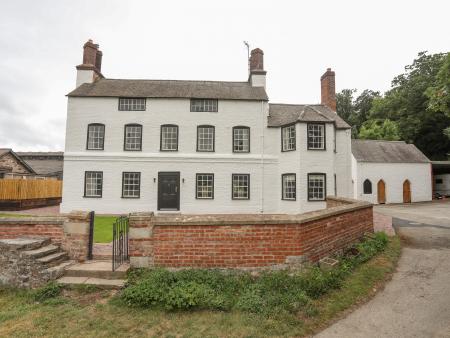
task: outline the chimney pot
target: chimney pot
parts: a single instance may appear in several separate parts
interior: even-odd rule
[[[332,68],[327,68],[327,70],[321,77],[321,104],[326,105],[336,113],[336,103],[335,80],[335,72],[330,69]]]

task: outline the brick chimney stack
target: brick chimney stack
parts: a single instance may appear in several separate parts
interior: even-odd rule
[[[264,53],[261,49],[257,48],[252,50],[249,62],[250,64],[250,75],[249,80],[252,86],[259,87],[266,87],[266,72],[264,69]]]
[[[77,87],[84,83],[91,83],[95,81],[99,78],[103,78],[101,72],[102,52],[98,49],[99,45],[94,43],[90,38],[83,46],[83,63],[77,66],[76,65],[77,73],[77,80],[76,85]]]
[[[327,70],[321,77],[321,104],[328,106],[332,110],[336,113],[336,103],[335,80],[335,72],[330,69],[332,68],[327,68]]]

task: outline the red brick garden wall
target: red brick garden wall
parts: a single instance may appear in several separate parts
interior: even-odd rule
[[[300,215],[248,215],[162,216],[130,216],[130,253],[132,265],[139,266],[226,268],[257,268],[282,265],[297,265],[306,261],[315,262],[322,258],[342,249],[361,238],[367,232],[373,232],[373,223],[372,204],[353,201],[324,210]]]
[[[37,220],[33,221],[29,220],[22,220],[19,218],[14,219],[16,220],[2,221],[0,219],[0,239],[10,238],[25,237],[47,237],[51,238],[53,242],[62,243],[64,239],[63,221],[51,221],[47,223],[42,221]]]
[[[89,221],[88,214],[83,212],[75,212],[63,217],[56,216],[46,217],[16,217],[0,218],[0,239],[24,237],[47,237],[51,239],[52,243],[59,245],[68,253],[70,258],[82,261],[87,258],[89,234],[88,233]]]

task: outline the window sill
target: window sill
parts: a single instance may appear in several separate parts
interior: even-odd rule
[[[102,196],[83,196],[83,198],[102,198]]]

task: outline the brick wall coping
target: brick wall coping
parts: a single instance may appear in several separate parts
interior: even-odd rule
[[[0,217],[0,225],[6,224],[10,225],[15,224],[26,225],[41,224],[39,225],[50,224],[48,225],[57,224],[63,224],[67,217],[55,216],[38,216],[22,217],[18,217],[8,216],[6,217]]]
[[[134,213],[130,214],[130,218],[131,224],[140,224],[140,221],[149,225],[158,225],[162,226],[167,225],[174,226],[181,225],[241,225],[264,224],[268,225],[283,224],[302,224],[317,220],[334,216],[353,211],[372,207],[371,203],[357,200],[332,197],[333,201],[342,203],[342,205],[321,210],[298,214],[211,214],[197,215],[193,214],[189,215],[162,215],[154,216],[153,213]]]

